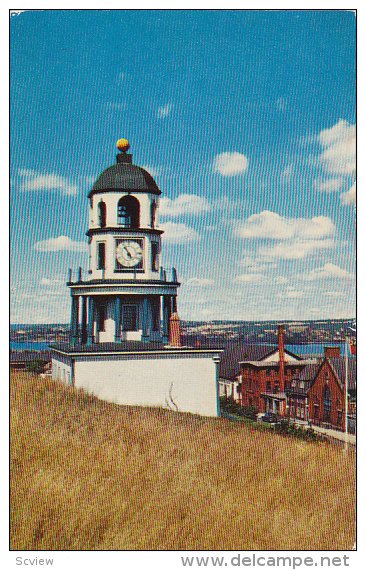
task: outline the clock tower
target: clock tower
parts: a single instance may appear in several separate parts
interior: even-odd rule
[[[116,163],[103,171],[97,179],[88,195],[89,203],[89,227],[87,232],[89,248],[89,268],[85,276],[80,268],[75,281],[70,270],[68,285],[71,291],[72,305],[71,316],[72,344],[89,345],[135,341],[146,343],[168,343],[171,315],[177,311],[176,297],[179,285],[175,268],[168,269],[161,267],[161,255],[163,230],[159,228],[159,201],[161,192],[153,178],[146,170],[134,164],[132,154],[128,154],[129,142],[121,138],[117,143],[118,152]]]

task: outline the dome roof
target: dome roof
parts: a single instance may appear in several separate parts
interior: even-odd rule
[[[117,163],[104,170],[97,179],[89,193],[89,197],[98,192],[118,191],[141,192],[147,192],[160,195],[161,192],[153,178],[146,170],[136,165],[132,165],[132,155],[127,155],[123,153],[117,156]]]

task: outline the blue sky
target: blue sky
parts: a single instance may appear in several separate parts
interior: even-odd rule
[[[135,163],[150,169],[163,193],[161,224],[165,229],[163,264],[176,267],[182,284],[178,299],[179,314],[186,319],[308,319],[353,317],[355,313],[355,19],[351,11],[59,11],[29,11],[11,19],[11,236],[12,322],[68,322],[71,304],[65,283],[68,267],[87,266],[86,244],[87,214],[87,192],[100,172],[115,161],[117,138],[129,138]]]

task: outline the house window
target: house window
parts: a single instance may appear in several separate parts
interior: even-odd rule
[[[331,392],[327,384],[324,388],[323,395],[323,401],[324,419],[325,423],[330,421],[331,413],[331,403],[332,405],[331,396]]]
[[[271,383],[272,382],[268,381],[266,383],[266,392],[271,392]]]
[[[99,202],[98,207],[98,222],[100,227],[103,228],[106,226],[106,204],[103,202]]]
[[[159,248],[159,244],[156,242],[152,242],[151,245],[151,265],[152,271],[158,271],[159,267],[158,266],[158,260]]]
[[[138,331],[137,306],[135,305],[124,305],[122,308],[122,325],[124,331]]]
[[[117,210],[117,224],[125,228],[139,228],[140,220],[139,222],[140,214],[140,206],[139,201],[134,197],[129,195],[121,198],[118,203]]]
[[[269,376],[271,375],[271,370],[269,369],[266,370],[266,375]]]
[[[338,410],[337,415],[337,424],[338,426],[342,426],[343,413],[342,410]]]
[[[318,404],[314,404],[314,419],[318,419],[319,417],[319,406]]]
[[[105,242],[98,242],[97,245],[97,269],[105,269],[105,246],[106,246]]]

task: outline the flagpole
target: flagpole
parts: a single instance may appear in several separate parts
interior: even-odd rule
[[[346,334],[345,341],[345,345],[346,343],[345,350],[345,383],[344,381],[345,389],[345,434],[346,438],[345,445],[345,451],[349,450],[348,449],[348,348],[349,350],[348,338]]]

